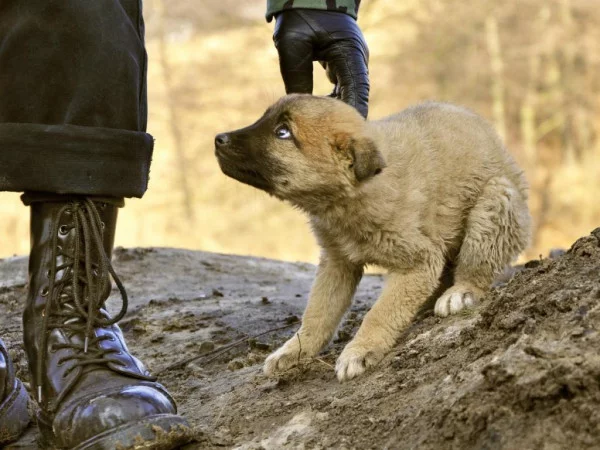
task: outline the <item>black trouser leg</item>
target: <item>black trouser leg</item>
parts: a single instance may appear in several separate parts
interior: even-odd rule
[[[129,197],[141,197],[146,190],[153,145],[153,137],[146,133],[147,106],[146,95],[146,54],[144,46],[144,27],[140,0],[1,0],[0,5],[0,191],[40,191],[56,193]]]

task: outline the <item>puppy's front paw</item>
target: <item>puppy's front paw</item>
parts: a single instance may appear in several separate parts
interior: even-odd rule
[[[263,371],[266,376],[274,376],[278,372],[284,371],[297,365],[301,356],[301,349],[297,342],[297,338],[294,336],[293,338],[287,341],[284,345],[267,357],[264,364]]]
[[[344,349],[337,360],[335,369],[337,377],[340,382],[346,381],[361,375],[367,369],[376,365],[384,357],[384,352],[379,350],[355,344],[351,342]]]
[[[434,309],[434,313],[439,316],[445,317],[451,314],[455,314],[464,309],[474,306],[478,300],[478,296],[474,289],[454,286],[445,291],[442,295],[436,302]]]

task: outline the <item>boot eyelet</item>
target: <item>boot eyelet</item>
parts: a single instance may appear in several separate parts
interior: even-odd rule
[[[40,295],[44,297],[47,296],[49,292],[49,288],[46,286],[40,291]]]
[[[104,231],[105,229],[105,223],[103,222],[101,222],[101,230]]]
[[[65,209],[64,213],[67,215],[71,215],[72,213],[72,209],[70,208],[66,208],[68,209]]]
[[[59,228],[59,234],[62,236],[64,236],[68,234],[69,232],[69,227],[68,229],[67,225],[61,225]]]
[[[98,269],[95,268],[92,270],[92,274],[97,277],[99,274]]]
[[[100,209],[104,210],[106,208],[107,204],[108,203],[102,202],[100,203],[99,204]]]
[[[50,278],[51,274],[51,270],[49,268],[46,272],[46,277],[49,278]]]

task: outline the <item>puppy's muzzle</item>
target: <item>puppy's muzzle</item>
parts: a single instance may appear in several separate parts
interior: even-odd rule
[[[270,174],[263,158],[257,158],[254,152],[245,148],[240,146],[240,139],[239,134],[234,133],[221,133],[215,136],[215,154],[222,170],[226,175],[239,181],[269,192],[271,188]]]

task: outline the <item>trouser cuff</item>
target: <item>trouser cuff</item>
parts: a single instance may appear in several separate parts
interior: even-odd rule
[[[148,186],[149,172],[154,142],[152,136],[144,132],[107,128],[67,125],[51,125],[20,123],[0,123],[0,191],[40,191],[61,194],[76,194],[88,196],[123,197],[134,197],[141,198]]]

